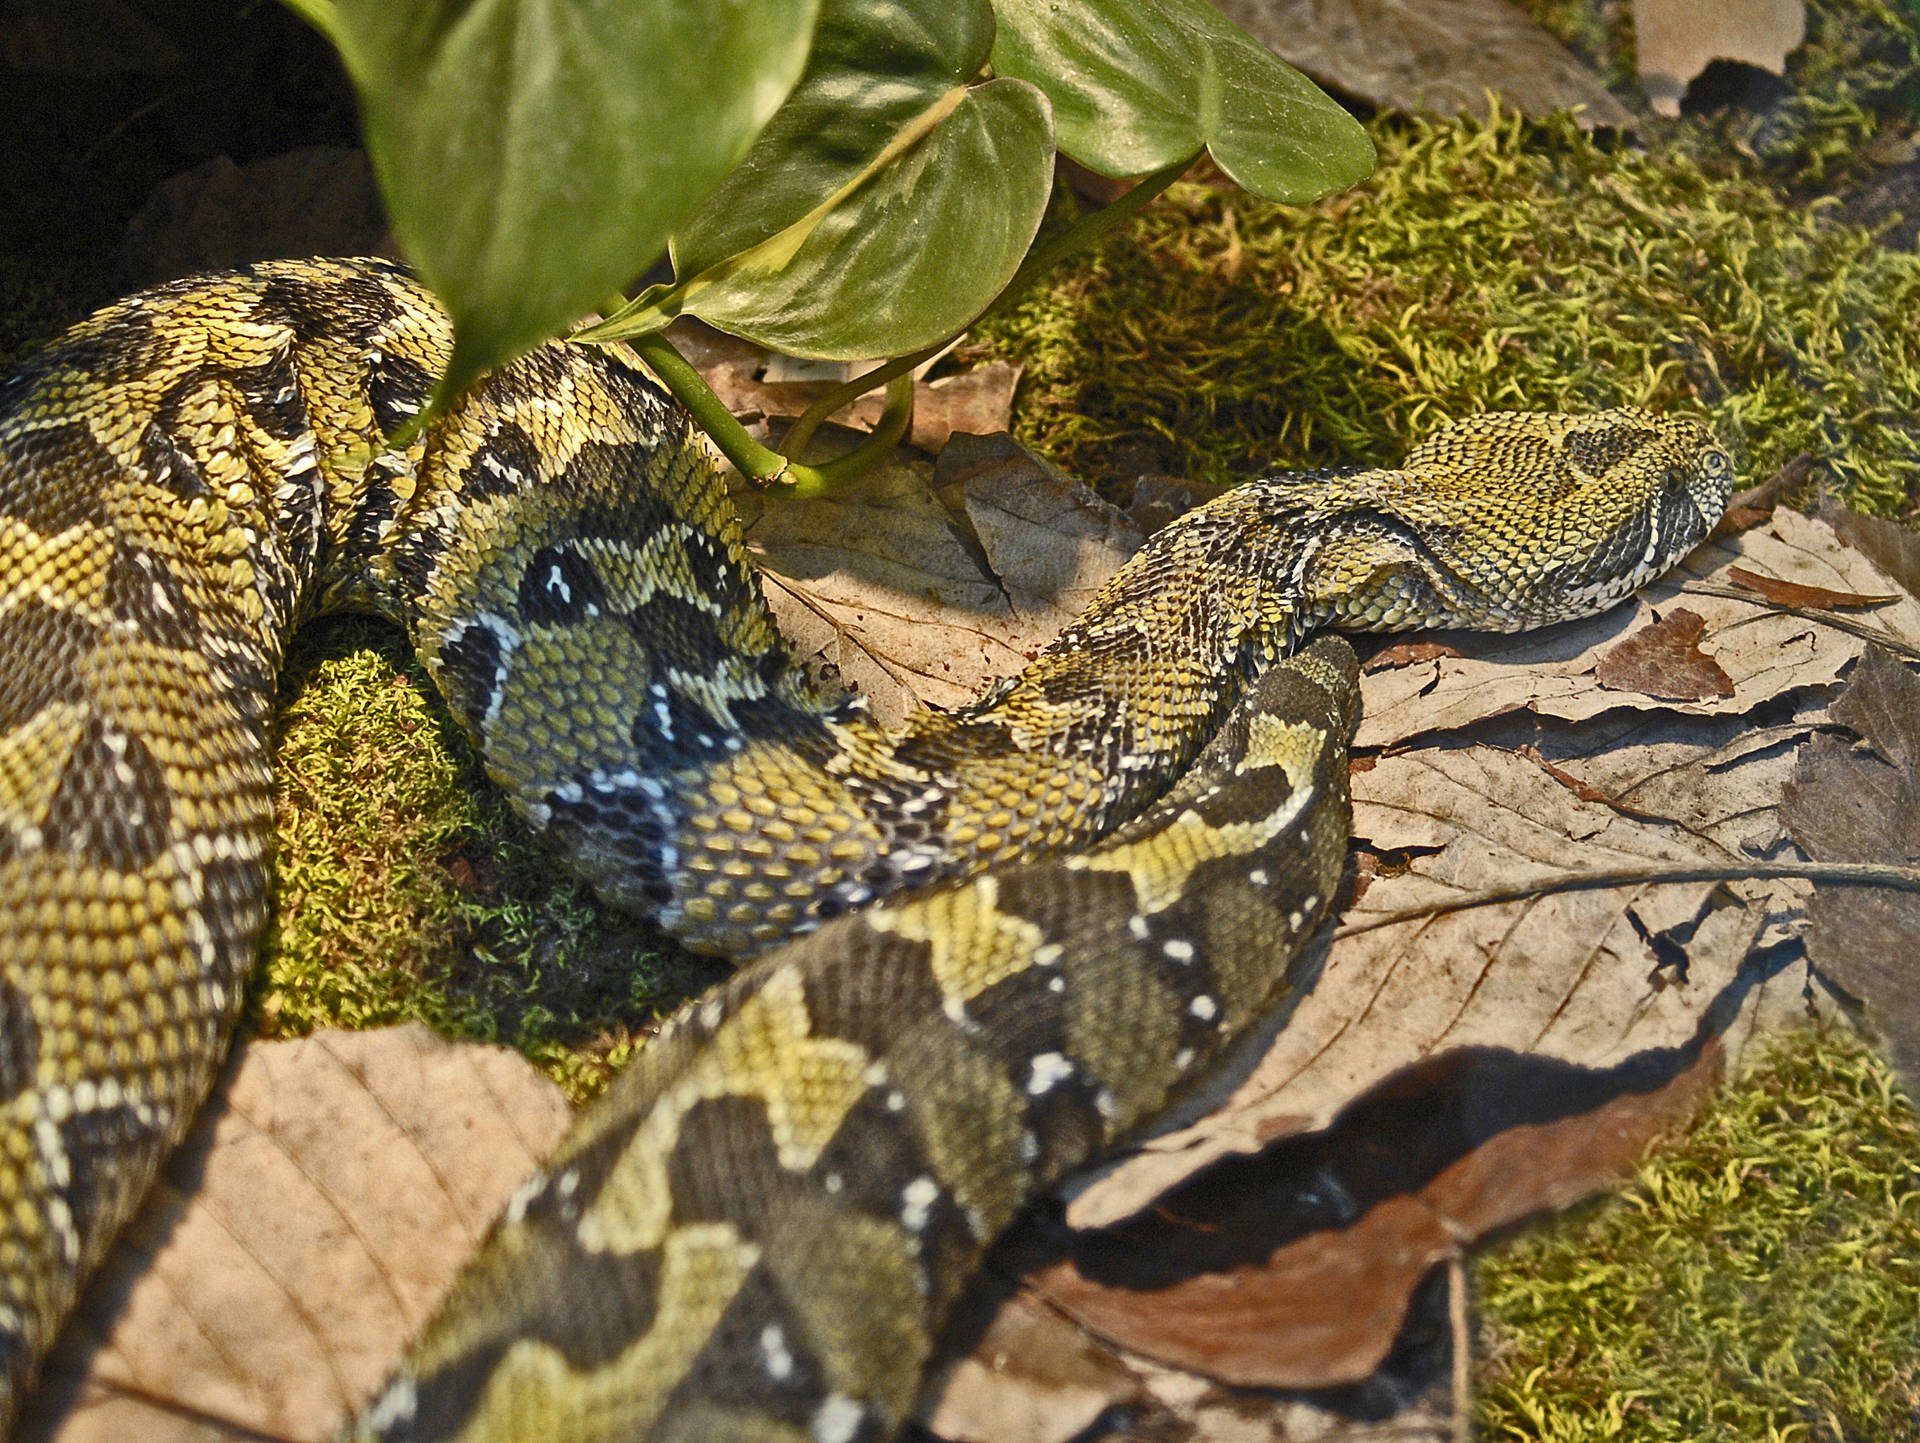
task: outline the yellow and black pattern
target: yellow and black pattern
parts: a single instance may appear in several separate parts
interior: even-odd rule
[[[776,948],[677,1021],[529,1182],[401,1374],[356,1427],[368,1438],[873,1440],[899,1427],[943,1311],[987,1242],[1029,1197],[1154,1113],[1271,999],[1330,898],[1343,859],[1354,664],[1342,642],[1298,646],[1316,626],[1522,628],[1599,610],[1701,540],[1731,490],[1729,461],[1699,424],[1637,413],[1479,417],[1441,431],[1397,470],[1284,476],[1250,484],[1165,529],[1030,668],[969,707],[883,732],[853,701],[817,690],[774,632],[719,482],[680,414],[619,354],[556,342],[496,373],[402,453],[377,444],[421,407],[451,339],[442,314],[404,273],[378,262],[274,263],[148,292],[84,322],[0,392],[0,1180],[0,1329],[10,1410],[73,1295],[198,1103],[224,1048],[262,916],[272,681],[290,629],[325,606],[367,606],[399,618],[517,809],[611,900],[654,913],[693,945],[738,956]]]

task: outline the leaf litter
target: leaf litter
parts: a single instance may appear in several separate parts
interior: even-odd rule
[[[1605,1188],[1740,1066],[1758,1032],[1836,1008],[1818,976],[1904,1050],[1913,1021],[1854,949],[1884,936],[1850,891],[1813,897],[1813,975],[1800,948],[1813,890],[1800,881],[1640,884],[1397,920],[1402,911],[1518,879],[1631,864],[1761,862],[1811,852],[1913,861],[1912,838],[1895,831],[1919,751],[1892,687],[1917,684],[1904,660],[1863,661],[1869,642],[1729,584],[1732,568],[1872,605],[1856,622],[1908,656],[1920,645],[1920,604],[1822,521],[1785,511],[1714,542],[1628,608],[1533,635],[1388,642],[1363,678],[1365,712],[1354,754],[1356,864],[1341,902],[1344,926],[1295,965],[1291,998],[1218,1080],[1155,1135],[1016,1229],[961,1310],[923,1400],[923,1423],[956,1443],[1067,1439],[1111,1417],[1138,1428],[1172,1417],[1201,1436],[1386,1438],[1447,1425],[1410,1355],[1445,1348],[1443,1264],[1486,1233]],[[289,1079],[281,1050],[367,1048],[506,1056],[401,1030],[252,1045],[201,1128],[242,1133],[175,1162],[159,1201],[118,1256],[56,1364],[67,1420],[23,1437],[125,1437],[146,1394],[164,1401],[137,1429],[151,1438],[318,1437],[369,1391],[565,1111],[550,1083],[527,1082],[536,1118],[488,1141],[440,1101],[407,1070],[356,1064],[369,1117],[424,1106],[464,1160],[499,1158],[490,1193],[437,1212],[416,1195],[446,1190],[432,1161],[388,1162],[419,1150],[426,1119],[404,1124],[337,1185],[312,1182],[362,1123]],[[936,463],[911,455],[825,502],[744,497],[743,514],[772,599],[823,664],[908,704],[950,705],[1025,661],[1139,543],[1128,518],[1000,437],[961,437]],[[1602,680],[1605,656],[1677,623],[1688,653],[1711,659],[1728,683],[1667,701]],[[253,1222],[267,1217],[311,1251],[294,1262],[245,1264],[256,1300],[222,1299],[238,1325],[212,1335],[198,1305],[222,1247],[254,1257]],[[1836,789],[1860,794],[1863,765],[1889,803],[1834,840],[1793,819],[1824,814]],[[354,1278],[337,1310],[307,1279]]]

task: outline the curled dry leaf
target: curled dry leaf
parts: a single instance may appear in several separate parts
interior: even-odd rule
[[[1630,129],[1633,117],[1563,45],[1506,0],[1214,0],[1221,11],[1282,58],[1324,84],[1383,108],[1487,116],[1489,90],[1506,109],[1537,117],[1578,106],[1582,125]]]
[[[1757,592],[1778,606],[1811,609],[1841,610],[1871,608],[1894,603],[1901,599],[1900,593],[1869,595],[1838,591],[1764,576],[1737,566],[1728,569],[1728,579]]]
[[[1498,1049],[1453,1049],[1408,1069],[1354,1100],[1324,1131],[1249,1155],[1228,1155],[1158,1198],[1151,1210],[1099,1231],[1035,1227],[1021,1239],[1031,1287],[1094,1334],[1126,1349],[1236,1386],[1303,1389],[1361,1381],[1379,1368],[1424,1275],[1467,1242],[1539,1211],[1564,1206],[1613,1181],[1652,1140],[1688,1118],[1721,1074],[1719,1041],[1708,1034],[1658,1058],[1636,1057],[1612,1069],[1591,1070]]]
[[[512,1192],[564,1130],[570,1115],[559,1089],[508,1048],[450,1043],[417,1024],[363,1033],[327,1031],[296,1041],[258,1043],[242,1049],[136,1220],[96,1278],[51,1360],[18,1437],[67,1443],[199,1443],[265,1437],[320,1442],[377,1389]]]
[[[1920,534],[1879,517],[1869,516],[1827,502],[1817,513],[1818,517],[1832,527],[1843,542],[1867,557],[1884,573],[1910,594],[1920,595]]]
[[[1365,679],[1365,709],[1355,743],[1364,749],[1398,746],[1419,735],[1449,731],[1507,711],[1577,723],[1620,708],[1699,715],[1745,716],[1775,697],[1837,684],[1864,650],[1865,642],[1827,626],[1774,610],[1765,600],[1688,592],[1690,582],[1722,583],[1730,566],[1800,584],[1868,595],[1901,590],[1866,556],[1839,543],[1831,525],[1782,509],[1765,528],[1709,542],[1633,603],[1584,621],[1510,637],[1463,638],[1458,645],[1469,655],[1379,673]],[[1593,676],[1598,651],[1672,610],[1684,593],[1686,606],[1703,617],[1705,642],[1734,685],[1733,695],[1680,704],[1604,689]],[[1871,614],[1867,625],[1907,644],[1920,632],[1920,603],[1910,595]]]

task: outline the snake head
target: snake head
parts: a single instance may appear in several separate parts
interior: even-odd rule
[[[1735,469],[1729,452],[1722,447],[1703,423],[1689,418],[1660,418],[1660,425],[1666,432],[1662,492],[1658,508],[1657,533],[1665,545],[1667,560],[1677,560],[1704,540],[1724,512],[1735,488]]]

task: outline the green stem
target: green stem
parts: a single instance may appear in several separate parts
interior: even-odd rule
[[[802,464],[766,447],[754,439],[662,332],[652,332],[630,338],[628,342],[735,466],[759,485],[781,484],[788,495],[805,498],[827,494],[838,485],[870,469],[896,446],[911,425],[914,399],[912,381],[890,383],[887,404],[874,430],[849,452],[817,465]]]
[[[712,439],[725,456],[746,475],[761,485],[786,477],[790,472],[803,469],[756,441],[713,392],[699,373],[660,331],[630,337],[626,340]]]
[[[791,484],[789,494],[802,497],[822,496],[842,483],[860,475],[881,461],[908,432],[913,420],[914,388],[910,374],[889,380],[886,407],[872,431],[855,447],[843,455],[811,467],[790,463],[787,479]],[[783,450],[791,448],[791,436],[783,442]]]
[[[910,372],[939,353],[970,326],[1000,310],[1039,276],[1068,256],[1088,246],[1134,216],[1172,184],[1199,157],[1197,153],[1149,175],[1117,200],[1087,215],[1052,240],[1030,253],[1004,289],[969,324],[935,344],[888,362],[829,391],[806,409],[783,439],[781,449],[788,457],[799,454],[819,427],[831,415],[876,388]]]

